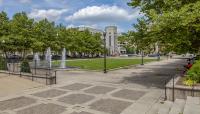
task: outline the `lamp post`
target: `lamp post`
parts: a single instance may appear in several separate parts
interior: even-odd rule
[[[2,53],[4,53],[4,48],[5,40],[2,40],[2,46],[3,44],[2,49]]]
[[[106,32],[103,32],[104,42],[104,73],[107,73],[107,69],[106,66],[107,68],[106,63],[106,58],[107,54],[106,47]]]
[[[157,61],[160,61],[160,53],[158,51],[157,56]]]
[[[141,54],[142,59],[141,57],[142,61],[141,59],[141,65],[144,65],[144,54],[142,50],[142,56]]]

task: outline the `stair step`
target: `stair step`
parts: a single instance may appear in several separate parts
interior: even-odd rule
[[[157,114],[160,107],[161,103],[156,103],[156,105],[155,103],[147,113],[148,114]]]
[[[173,105],[172,106],[171,110],[170,110],[169,114],[179,114],[183,113],[184,108],[185,104],[185,100],[183,99],[176,99]]]
[[[169,101],[165,101],[165,103],[161,105],[160,109],[158,110],[158,114],[168,114],[170,110],[172,105],[173,105],[173,102]]]
[[[194,97],[188,96],[186,102],[186,104],[193,104],[200,105],[200,97]]]
[[[187,104],[186,103],[183,114],[200,114],[200,105],[190,104],[191,105]]]
[[[186,103],[183,114],[200,114],[200,98],[198,97],[194,97],[188,96],[186,102]]]

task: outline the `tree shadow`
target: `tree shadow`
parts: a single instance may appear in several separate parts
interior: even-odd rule
[[[183,65],[187,64],[186,63],[185,61],[178,61],[174,63],[170,63],[163,65],[150,65],[143,67],[142,72],[133,72],[132,71],[131,76],[126,77],[125,76],[121,82],[122,83],[133,83],[144,86],[147,88],[151,88],[154,87],[163,89],[165,87],[165,83],[167,83],[174,75],[179,74],[181,73],[183,69]],[[178,68],[179,70],[176,69]]]

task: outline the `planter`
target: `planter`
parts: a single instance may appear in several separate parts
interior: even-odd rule
[[[174,95],[173,93],[173,79],[170,80],[166,85],[166,90],[167,100],[171,100],[172,101],[173,99],[173,95],[174,97],[174,99],[186,99],[188,95],[189,96],[200,97],[200,85],[190,86],[186,86],[180,83],[180,82],[182,79],[182,77],[180,76],[176,76],[174,80]]]

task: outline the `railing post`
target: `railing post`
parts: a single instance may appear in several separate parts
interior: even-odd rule
[[[15,70],[15,65],[13,61],[13,75]]]
[[[36,66],[37,68],[36,64],[37,64],[35,59],[34,63],[35,61],[35,76],[36,74]]]
[[[166,92],[167,88],[166,87],[167,81],[165,79],[165,96],[164,100],[167,100],[167,90]]]
[[[8,72],[9,70],[9,75],[10,77],[10,72],[11,66],[9,62],[8,66],[9,64]]]
[[[55,84],[57,84],[57,71],[55,71]]]
[[[192,89],[192,97],[194,97],[194,82],[193,80]]]
[[[47,84],[47,71],[46,73],[46,86]]]
[[[172,99],[173,103],[175,98],[173,97],[175,97],[174,92],[174,75],[173,78],[173,86],[172,95]]]

